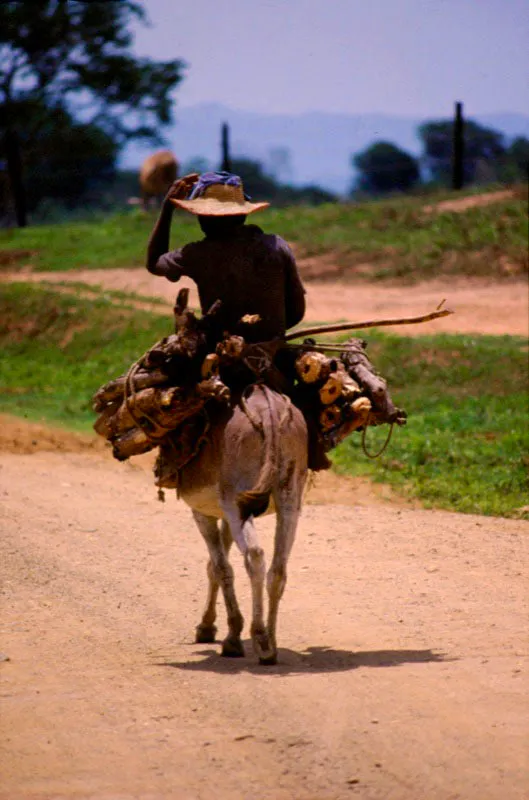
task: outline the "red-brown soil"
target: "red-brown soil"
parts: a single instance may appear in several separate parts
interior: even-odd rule
[[[142,462],[118,464],[110,455],[74,441],[55,451],[0,452],[2,581],[0,797],[4,800],[119,800],[243,800],[341,800],[346,798],[412,800],[521,800],[527,796],[529,715],[527,642],[529,522],[406,508],[362,492],[350,481],[346,498],[328,485],[324,504],[306,503],[289,568],[289,580],[279,616],[280,665],[270,668],[257,667],[249,645],[245,660],[222,660],[218,645],[195,645],[192,636],[204,602],[206,551],[187,508],[168,491],[165,504],[158,503],[148,466]],[[250,615],[248,584],[238,553],[232,555],[243,613]],[[270,554],[272,517],[257,521],[265,549]],[[219,635],[227,629],[221,609]],[[43,433],[32,430],[30,443]]]

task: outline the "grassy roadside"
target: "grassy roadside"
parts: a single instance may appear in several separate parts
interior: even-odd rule
[[[363,454],[360,437],[350,437],[333,452],[333,462],[338,471],[369,476],[376,481],[389,483],[397,490],[420,499],[425,506],[459,511],[510,516],[524,506],[528,509],[529,433],[527,422],[529,415],[527,343],[522,337],[442,335],[407,338],[376,332],[368,337],[370,358],[387,380],[395,402],[409,412],[409,421],[405,428],[394,430],[390,445],[381,459],[369,460]],[[387,437],[387,426],[368,429],[366,442],[369,451],[377,453]]]
[[[504,277],[527,273],[527,189],[519,188],[513,197],[490,205],[468,209],[463,213],[428,213],[423,208],[440,200],[463,195],[446,193],[430,197],[410,197],[354,204],[336,203],[315,207],[296,207],[264,210],[255,221],[266,230],[278,233],[293,245],[301,256],[315,256],[332,253],[333,259],[341,268],[341,278],[365,275],[365,265],[369,263],[369,278],[376,279],[418,280],[445,274],[460,274]],[[155,219],[154,215],[144,215],[136,209],[124,214],[95,218],[81,222],[0,231],[0,268],[14,268],[30,264],[34,269],[59,271],[80,268],[102,268],[140,266],[144,263],[146,244]],[[176,212],[173,217],[172,246],[179,246],[200,236],[196,220],[189,215]]]
[[[0,295],[0,340],[2,347],[0,358],[0,406],[5,412],[23,415],[32,420],[44,420],[64,425],[74,430],[89,431],[95,419],[89,399],[100,384],[122,372],[152,344],[171,331],[169,319],[161,315],[116,305],[113,296],[105,293],[90,299],[83,299],[49,288],[17,283],[3,286]]]
[[[401,492],[419,498],[425,505],[467,512],[508,516],[521,515],[520,508],[527,505],[527,472],[529,448],[527,425],[527,345],[517,337],[439,336],[408,338],[367,331],[369,358],[389,381],[394,401],[409,412],[409,425],[395,431],[390,446],[381,458],[371,462],[362,452],[360,435],[355,434],[331,453],[337,470],[389,483]],[[36,420],[49,421],[76,430],[90,430],[94,419],[89,400],[99,385],[123,371],[155,341],[170,332],[170,320],[157,314],[117,307],[106,294],[89,299],[75,298],[53,289],[20,283],[3,286],[0,296],[0,410]],[[375,451],[387,433],[387,426],[369,430],[368,446]]]

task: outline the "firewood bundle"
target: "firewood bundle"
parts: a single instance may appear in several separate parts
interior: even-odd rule
[[[371,424],[375,425],[385,422],[404,424],[405,414],[394,406],[388,394],[386,381],[377,374],[365,353],[366,342],[359,339],[351,339],[339,358],[331,358],[321,352],[312,349],[309,342],[294,364],[300,383],[300,395],[303,404],[317,419],[322,438],[329,451],[354,431]]]
[[[187,290],[181,290],[175,308],[176,333],[166,337],[152,347],[126,373],[102,386],[93,397],[93,410],[99,415],[93,428],[113,445],[113,455],[120,461],[148,451],[163,443],[176,431],[202,411],[208,401],[226,406],[231,400],[231,391],[219,376],[219,366],[224,359],[231,361],[242,352],[240,337],[228,337],[221,343],[227,354],[208,353],[208,326],[215,313],[214,308],[200,319],[187,310]]]
[[[286,343],[280,339],[265,343],[247,344],[243,337],[226,333],[219,338],[217,316],[219,308],[218,302],[200,319],[187,309],[188,290],[181,290],[175,306],[175,332],[154,345],[124,374],[102,386],[93,397],[93,409],[98,415],[93,429],[112,444],[113,454],[120,461],[159,447],[158,485],[168,485],[162,475],[171,475],[194,456],[204,435],[204,407],[227,406],[249,382],[263,381],[280,391],[291,393],[297,399],[302,410],[316,420],[326,449],[331,449],[356,429],[383,422],[405,423],[405,414],[394,406],[387,391],[386,383],[375,371],[365,353],[366,343],[356,338],[347,342],[339,358],[330,358],[310,339],[302,345],[286,345],[287,349],[295,348],[295,376],[283,374],[275,362],[276,356]],[[249,324],[256,320],[252,317],[243,320]]]
[[[216,375],[193,386],[169,386],[169,379],[166,375],[164,385],[149,385],[149,373],[145,370],[139,370],[139,383],[145,387],[137,391],[134,374],[129,381],[125,375],[101,387],[94,399],[93,409],[99,414],[93,429],[112,443],[114,456],[119,460],[125,460],[131,456],[147,452],[160,444],[168,434],[174,431],[187,420],[199,413],[209,400],[225,404],[230,401],[230,390]],[[161,377],[159,369],[151,373],[155,384]],[[129,394],[127,390],[131,383],[134,388]],[[108,396],[115,398],[107,401]]]

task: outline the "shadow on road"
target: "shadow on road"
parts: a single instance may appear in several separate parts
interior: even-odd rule
[[[278,675],[348,671],[362,667],[397,667],[405,664],[426,663],[441,663],[457,659],[429,650],[389,650],[359,651],[338,650],[330,647],[310,647],[301,653],[287,649],[279,649],[278,664],[274,666],[262,666],[257,663],[252,651],[251,642],[247,641],[245,645],[246,658],[222,658],[218,649],[197,650],[194,654],[195,658],[202,656],[201,660],[173,661],[156,662],[156,666],[169,667],[189,671],[215,672],[221,674],[248,673]]]

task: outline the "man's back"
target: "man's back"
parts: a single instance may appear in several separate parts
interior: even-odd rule
[[[279,336],[302,319],[305,308],[304,292],[290,248],[280,237],[263,233],[256,225],[240,225],[226,236],[218,237],[206,236],[203,240],[191,243],[178,250],[167,253],[160,260],[167,270],[166,275],[171,280],[177,280],[182,275],[187,275],[196,282],[203,312],[207,311],[217,299],[222,303],[218,318],[220,327],[233,333],[242,333],[248,341],[265,341]],[[240,325],[241,318],[246,314],[259,315],[260,320],[253,325]]]

